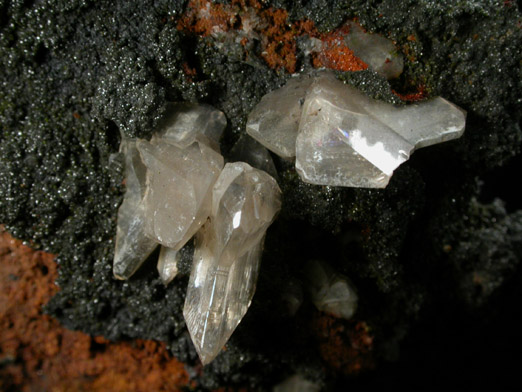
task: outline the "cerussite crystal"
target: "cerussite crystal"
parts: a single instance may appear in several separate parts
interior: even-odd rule
[[[247,133],[270,150],[282,157],[287,158],[295,157],[295,143],[298,131],[304,99],[307,90],[313,81],[310,77],[303,76],[298,78],[293,78],[288,81],[284,87],[273,91],[264,96],[248,116],[246,129]]]
[[[223,157],[204,143],[197,141],[186,147],[182,148],[159,139],[153,139],[151,143],[144,140],[138,141],[137,145],[148,171],[148,188],[144,199],[145,209],[145,229],[148,236],[164,246],[178,250],[190,239],[206,220],[210,212],[210,192],[223,166]]]
[[[214,186],[212,196],[212,209],[209,220],[197,234],[194,259],[183,312],[190,335],[203,364],[207,364],[217,356],[247,311],[255,291],[265,232],[274,219],[281,206],[280,196],[281,192],[275,180],[265,172],[255,169],[243,162],[227,163]]]
[[[179,251],[172,248],[162,246],[158,260],[157,267],[158,272],[163,283],[167,285],[175,278],[178,272],[178,267],[177,267],[180,256]]]
[[[126,191],[123,201],[118,211],[118,216],[113,267],[114,276],[119,279],[127,279],[135,272],[157,246],[157,243],[146,236],[144,230],[144,223],[145,217],[144,206],[142,201],[145,192],[146,170],[136,147],[136,141],[134,140],[123,138],[120,147],[120,152],[124,154],[125,159]]]
[[[296,102],[303,102],[299,122],[281,122],[279,126],[271,126],[273,113],[285,107],[286,100],[281,97],[287,86],[280,89],[280,94],[272,94],[270,103],[263,99],[255,109],[257,129],[268,129],[264,132],[254,132],[253,128],[247,128],[249,133],[267,148],[276,153],[281,150],[272,146],[284,144],[289,150],[292,145],[288,135],[295,135],[296,170],[304,181],[314,184],[353,187],[384,188],[388,183],[395,169],[409,158],[415,149],[450,140],[460,137],[464,131],[466,112],[440,97],[428,101],[400,107],[374,100],[358,90],[339,81],[332,73],[323,72],[311,80],[308,76],[292,80],[291,91],[307,91],[302,97],[292,96]],[[290,153],[286,151],[283,157],[290,157]],[[302,88],[295,87],[300,83]],[[266,111],[265,117],[261,109]]]
[[[223,166],[223,158],[219,153],[219,139],[226,125],[226,120],[223,113],[209,106],[186,103],[169,103],[166,115],[157,128],[150,142],[138,139],[134,140],[122,139],[121,152],[125,154],[127,191],[119,212],[114,267],[114,273],[117,278],[126,279],[130,277],[159,243],[163,245],[157,268],[165,285],[174,278],[177,272],[177,251],[188,241],[204,222],[210,212],[211,189]]]

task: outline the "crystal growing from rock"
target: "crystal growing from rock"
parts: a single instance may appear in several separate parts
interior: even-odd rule
[[[176,145],[181,148],[187,147],[194,142],[202,135],[206,137],[205,143],[219,152],[219,140],[225,127],[227,122],[224,114],[210,105],[182,102],[180,103],[168,103],[167,108],[167,114],[160,122],[155,132],[155,136],[163,140]]]
[[[326,312],[340,318],[350,319],[356,311],[358,299],[355,289],[351,285],[346,277],[337,273],[325,262],[313,260],[307,263],[305,268],[305,272],[308,284],[308,288],[312,301],[318,310]]]
[[[297,94],[291,95],[294,102],[305,102],[293,107],[293,111],[300,109],[301,116],[298,122],[293,121],[281,122],[277,125],[271,125],[275,113],[281,117],[288,99],[284,98],[287,85],[280,89],[279,94],[271,93],[264,97],[254,111],[256,128],[247,128],[248,132],[262,144],[276,153],[282,149],[273,146],[285,145],[289,151],[293,145],[288,136],[295,136],[296,169],[303,180],[313,184],[353,187],[384,188],[388,183],[395,169],[408,159],[415,149],[450,140],[460,137],[464,131],[466,114],[463,110],[440,97],[428,101],[400,107],[374,100],[358,90],[339,81],[332,73],[324,72],[311,80],[308,76],[292,79],[290,90],[301,93],[307,91],[299,98]],[[293,156],[287,150],[282,157]]]
[[[196,244],[192,269],[183,313],[193,342],[203,364],[207,364],[217,356],[247,311],[255,291],[265,232],[274,219],[281,206],[280,190],[275,180],[265,172],[255,169],[243,162],[227,163],[215,184],[212,193],[212,209],[209,220],[196,236]]]
[[[124,154],[125,162],[126,192],[122,203],[118,211],[118,216],[113,267],[114,276],[119,279],[128,279],[141,265],[158,245],[156,242],[146,237],[144,229],[145,212],[142,200],[145,192],[146,170],[136,147],[136,141],[134,140],[123,138],[120,147],[120,152]]]
[[[348,22],[350,29],[349,33],[345,36],[345,43],[354,53],[358,57],[370,66],[374,70],[388,79],[396,78],[402,73],[404,63],[402,55],[398,53],[392,41],[377,34],[371,34],[364,31],[361,26],[354,22]]]
[[[219,139],[226,125],[226,120],[223,113],[207,105],[184,103],[169,103],[166,115],[157,128],[150,142],[138,139],[132,140],[123,138],[121,147],[126,163],[126,181],[127,189],[124,200],[119,211],[115,255],[113,267],[115,276],[121,279],[129,278],[159,243],[168,246],[162,249],[158,263],[158,270],[165,285],[172,280],[177,271],[177,252],[195,233],[207,218],[210,211],[211,189],[223,166],[223,158],[219,153]]]

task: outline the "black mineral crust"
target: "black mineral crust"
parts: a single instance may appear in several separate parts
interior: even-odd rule
[[[408,388],[444,387],[456,376],[459,385],[499,385],[513,381],[520,367],[520,304],[522,281],[522,196],[519,191],[522,99],[522,18],[520,1],[366,0],[261,1],[262,9],[285,8],[290,22],[311,19],[319,31],[328,32],[354,17],[368,30],[392,38],[406,59],[402,77],[389,83],[373,72],[339,73],[337,77],[377,98],[399,103],[394,91],[406,93],[421,85],[430,96],[441,95],[468,111],[466,131],[460,140],[421,150],[398,169],[385,190],[346,189],[303,184],[292,165],[274,156],[284,200],[282,212],[268,232],[257,291],[250,309],[222,353],[202,371],[191,371],[198,391],[230,386],[265,391],[297,371],[327,390],[400,386]],[[210,103],[225,113],[229,122],[221,144],[225,157],[244,130],[247,115],[264,94],[284,84],[289,74],[268,68],[258,49],[245,62],[239,44],[178,30],[177,21],[186,10],[187,1],[0,0],[0,221],[10,233],[34,247],[58,254],[60,290],[45,309],[67,327],[114,340],[141,338],[163,340],[188,369],[197,369],[198,359],[183,322],[182,309],[192,254],[191,244],[184,250],[180,276],[165,289],[155,270],[156,253],[128,282],[116,281],[111,274],[117,211],[123,195],[123,161],[117,153],[121,134],[149,138],[170,100]],[[357,322],[365,322],[372,337],[371,362],[359,375],[346,371],[325,354],[323,337],[331,333],[326,326],[320,331],[314,321],[326,316],[317,313],[307,295],[296,315],[289,315],[282,299],[289,281],[303,283],[302,268],[308,259],[323,259],[350,278],[358,290],[359,304],[354,321],[336,321],[347,332]],[[310,60],[298,47],[299,70],[310,70]]]

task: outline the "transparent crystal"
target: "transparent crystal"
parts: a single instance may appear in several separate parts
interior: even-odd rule
[[[360,91],[339,81],[332,72],[325,71],[314,77],[302,76],[291,79],[285,86],[266,95],[250,114],[246,131],[267,148],[285,158],[296,156],[296,168],[303,181],[315,184],[354,187],[383,188],[387,185],[395,169],[409,158],[415,149],[450,140],[460,137],[464,133],[466,112],[440,97],[424,102],[399,107],[372,99]],[[354,27],[352,33],[356,34],[358,27]]]
[[[145,234],[144,223],[145,217],[144,206],[142,201],[145,191],[146,169],[137,150],[135,140],[123,138],[120,145],[120,152],[124,154],[125,162],[126,192],[122,203],[118,211],[118,216],[115,246],[115,253],[113,263],[113,272],[115,277],[119,279],[128,279],[142,264],[157,246],[156,242],[148,238]]]
[[[248,116],[246,129],[247,133],[267,148],[282,157],[287,158],[295,157],[295,142],[298,131],[302,108],[307,89],[311,84],[313,79],[306,76],[302,77],[292,78],[281,88],[273,91],[265,95]]]
[[[159,257],[157,265],[157,269],[161,279],[164,285],[168,285],[176,276],[178,272],[178,262],[180,258],[180,254],[178,250],[162,246],[161,248]]]
[[[265,172],[255,169],[243,162],[227,163],[214,186],[212,196],[212,210],[209,220],[196,236],[194,259],[183,312],[190,335],[203,364],[207,364],[217,356],[247,311],[255,291],[265,232],[274,219],[281,206],[280,190],[275,180]]]
[[[155,132],[155,137],[176,145],[181,148],[187,147],[193,143],[201,135],[205,136],[207,140],[205,143],[219,152],[219,140],[227,123],[225,115],[220,111],[209,105],[182,102],[180,103],[168,103],[165,117],[160,122]]]
[[[144,201],[146,218],[145,223],[146,234],[151,238],[164,246],[178,250],[191,238],[206,220],[210,212],[211,190],[223,166],[223,157],[213,149],[201,141],[197,141],[184,148],[165,142],[161,139],[154,139],[150,142],[143,140],[138,141],[137,147],[148,170],[148,186]]]
[[[357,308],[358,297],[355,290],[351,285],[348,278],[334,271],[331,266],[324,262],[315,260],[307,263],[305,269],[305,273],[308,284],[308,289],[314,304],[318,310],[326,312],[340,318],[349,319],[353,316]]]
[[[345,38],[345,43],[354,53],[358,57],[370,66],[373,70],[389,79],[397,77],[402,73],[404,64],[403,57],[397,50],[392,41],[377,34],[371,34],[364,31],[361,26],[354,22],[347,22],[351,29]]]
[[[409,158],[410,154],[417,148],[460,137],[464,130],[466,112],[441,98],[408,106],[398,107],[371,99],[356,89],[346,85],[327,72],[315,79],[307,94],[300,123],[300,129],[296,142],[296,169],[303,180],[312,184],[375,188],[382,188],[387,185],[395,169]]]

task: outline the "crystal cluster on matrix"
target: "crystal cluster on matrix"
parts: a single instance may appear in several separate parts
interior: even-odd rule
[[[228,163],[223,169],[224,160],[219,150],[219,139],[226,125],[226,119],[223,113],[207,105],[184,103],[170,103],[165,117],[150,141],[123,138],[120,151],[125,155],[127,191],[119,210],[115,254],[113,268],[116,279],[127,279],[135,272],[157,246],[161,245],[158,263],[158,271],[163,282],[167,284],[176,276],[179,251],[197,232],[193,266],[184,308],[184,313],[189,331],[203,364],[207,364],[217,356],[247,311],[255,291],[265,233],[281,207],[280,190],[274,178],[264,171],[253,167],[245,162]],[[253,140],[244,140],[234,148],[242,158],[270,171],[276,171],[266,149]],[[253,153],[247,153],[244,146],[252,148]]]
[[[440,97],[424,102],[399,107],[372,99],[353,87],[344,84],[327,70],[315,76],[301,75],[289,81],[285,86],[266,95],[248,116],[247,132],[267,148],[284,158],[295,158],[296,169],[303,181],[313,184],[352,187],[385,188],[395,169],[409,158],[415,149],[450,140],[460,137],[464,132],[466,112],[455,105]]]

